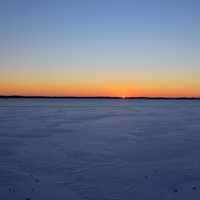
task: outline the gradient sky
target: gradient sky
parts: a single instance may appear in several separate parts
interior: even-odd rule
[[[200,1],[194,0],[101,0],[0,0],[0,94],[7,95],[43,95],[62,96],[66,95],[89,96],[168,96],[200,96]]]

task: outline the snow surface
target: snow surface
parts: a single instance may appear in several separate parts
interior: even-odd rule
[[[0,200],[7,200],[47,200],[141,200],[200,200],[200,101],[171,101],[113,100],[77,100],[55,99],[0,99]]]

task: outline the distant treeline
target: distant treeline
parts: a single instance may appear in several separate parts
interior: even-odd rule
[[[143,100],[200,100],[200,97],[119,97],[101,96],[28,96],[12,95],[8,96],[2,95],[0,95],[0,98],[25,98],[30,99],[28,98],[35,99],[33,98],[50,99],[124,99]]]

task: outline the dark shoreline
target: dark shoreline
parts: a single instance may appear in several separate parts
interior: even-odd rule
[[[20,96],[16,95],[8,96],[0,95],[0,99],[23,99],[21,98],[30,99],[109,99],[116,99],[133,100],[200,100],[200,97],[124,97],[126,98],[121,97],[117,97],[101,96]]]

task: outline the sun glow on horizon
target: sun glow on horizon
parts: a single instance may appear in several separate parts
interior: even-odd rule
[[[121,96],[122,99],[126,99],[127,97],[124,95]]]

